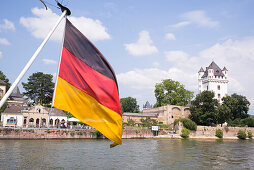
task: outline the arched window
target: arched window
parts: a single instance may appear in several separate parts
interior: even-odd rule
[[[53,119],[50,119],[50,123],[49,121],[50,125],[53,125]]]
[[[46,119],[44,117],[42,120],[42,124],[43,126],[46,125]]]

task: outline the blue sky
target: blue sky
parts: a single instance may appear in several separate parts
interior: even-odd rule
[[[190,1],[164,0],[151,1],[147,0],[111,1],[97,0],[93,1],[81,0],[63,0],[63,4],[67,5],[73,13],[69,18],[98,48],[110,62],[116,73],[120,90],[120,97],[126,97],[131,96],[137,98],[138,103],[141,107],[146,101],[155,104],[154,85],[164,79],[169,78],[179,81],[196,94],[198,90],[197,73],[201,66],[206,67],[214,60],[222,69],[225,65],[229,71],[229,94],[236,93],[247,96],[250,102],[254,103],[253,77],[254,73],[254,21],[253,0],[228,0],[224,1],[218,0],[211,1],[195,0]],[[50,9],[46,11],[42,3],[38,0],[28,0],[24,1],[16,0],[0,1],[0,70],[13,82],[40,44],[61,13],[59,9],[47,4]],[[39,71],[56,75],[61,44],[62,30],[59,28],[44,48],[21,82],[25,82],[32,73]],[[250,113],[254,114],[254,107],[252,103]],[[50,4],[55,4],[55,0],[47,0]],[[23,87],[20,82],[19,87]]]

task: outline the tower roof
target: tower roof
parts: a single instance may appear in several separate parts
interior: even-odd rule
[[[0,85],[5,85],[6,87],[7,83],[0,79]]]
[[[198,73],[200,72],[204,72],[204,69],[201,67]]]
[[[206,70],[203,76],[201,77],[203,78],[208,76],[208,71],[209,69],[213,69],[215,77],[216,76],[225,76],[222,71],[217,64],[213,61],[207,68],[206,66]]]
[[[17,85],[13,90],[13,91],[10,96],[10,97],[14,97],[21,98],[24,96],[20,93],[20,91],[18,87]]]
[[[143,107],[144,108],[152,108],[152,105],[147,101]]]
[[[224,65],[224,67],[222,71],[228,71]]]

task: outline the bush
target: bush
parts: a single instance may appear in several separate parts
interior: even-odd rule
[[[248,131],[248,138],[252,139],[253,135],[251,131]]]
[[[239,130],[237,134],[237,137],[240,139],[246,139],[247,135],[246,135],[245,131],[241,130]]]
[[[77,134],[78,135],[82,136],[83,134],[83,132],[82,131],[78,131]]]
[[[219,138],[223,138],[223,131],[221,129],[217,129],[216,132],[215,136]]]
[[[75,134],[76,133],[72,131],[71,133],[70,131],[70,135],[73,137]]]
[[[190,130],[185,128],[183,128],[181,132],[181,137],[184,138],[188,138],[190,133]]]
[[[174,121],[174,125],[176,125],[179,121],[182,122],[184,127],[190,130],[195,130],[196,132],[197,128],[197,124],[193,121],[189,119],[185,118],[179,118],[181,119],[177,119]]]

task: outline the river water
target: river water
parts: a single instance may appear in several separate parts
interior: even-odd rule
[[[100,140],[75,139],[71,140],[0,140],[0,169],[122,169],[196,169],[254,169],[254,142],[250,140],[201,140],[187,139],[189,140],[173,139],[135,139],[123,140],[123,144],[110,149],[109,145],[111,142],[107,140]]]

